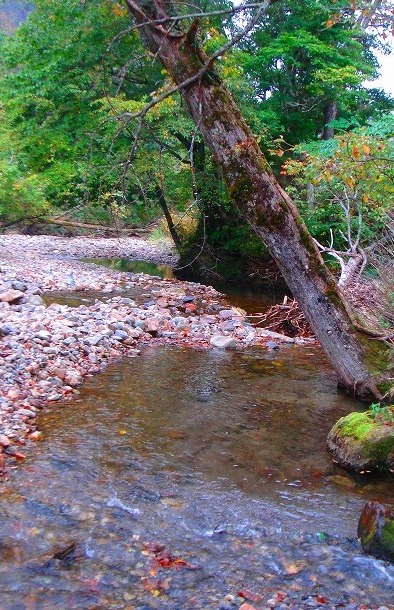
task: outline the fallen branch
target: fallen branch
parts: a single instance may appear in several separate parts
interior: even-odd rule
[[[139,228],[135,227],[126,227],[121,229],[114,227],[103,225],[99,225],[66,220],[60,219],[51,219],[45,218],[40,221],[49,224],[53,224],[61,226],[67,226],[76,228],[80,228],[90,230],[94,230],[128,235],[133,234],[148,233],[151,229],[148,227]]]
[[[291,337],[313,338],[314,335],[299,306],[295,299],[291,299],[285,296],[282,304],[272,305],[265,313],[257,314],[248,317],[259,317],[259,321],[253,324],[256,326],[262,326],[266,329]]]

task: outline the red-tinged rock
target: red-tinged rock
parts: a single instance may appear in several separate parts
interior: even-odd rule
[[[4,434],[0,434],[0,446],[4,447],[8,447],[10,444],[10,439]]]
[[[394,562],[394,506],[383,505],[377,502],[372,501],[367,503],[361,513],[358,525],[358,536],[360,539],[363,550],[367,553],[379,558]]]
[[[239,610],[256,610],[256,608],[250,604],[248,603],[244,603],[240,606]]]
[[[15,452],[11,455],[13,455],[13,457],[19,460],[23,460],[26,459],[26,455],[19,452]]]
[[[51,372],[53,373],[51,374],[62,380],[64,380],[64,379],[66,375],[66,369],[63,367],[54,367]]]
[[[156,304],[161,307],[165,307],[164,308],[168,307],[169,303],[167,299],[163,297],[161,297],[157,299]]]
[[[0,294],[0,300],[1,302],[5,302],[11,304],[16,304],[25,296],[23,292],[22,292],[18,290],[10,289]]]
[[[43,437],[43,435],[41,431],[33,431],[29,436],[30,439],[34,441],[41,441]]]
[[[66,385],[74,387],[81,384],[83,380],[81,373],[74,369],[68,369],[65,373],[65,374],[63,379]]]
[[[316,598],[316,602],[320,603],[321,604],[325,604],[329,603],[329,601],[326,597],[319,595],[317,595]]]
[[[154,337],[157,336],[159,328],[159,323],[157,320],[153,319],[148,319],[147,322],[145,330],[149,334]]]
[[[285,600],[287,596],[286,592],[280,591],[276,594],[276,598],[278,602],[281,602]]]
[[[249,601],[253,601],[254,603],[258,603],[262,598],[258,595],[249,590],[245,589],[238,591],[237,596],[245,599]]]

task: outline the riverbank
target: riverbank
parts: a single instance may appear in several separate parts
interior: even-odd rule
[[[139,238],[108,239],[7,235],[0,238],[0,374],[2,381],[0,396],[0,467],[5,468],[4,458],[24,459],[26,440],[38,440],[40,435],[36,425],[37,413],[46,406],[75,396],[85,377],[94,375],[118,358],[138,356],[139,346],[154,342],[185,345],[201,348],[240,348],[257,343],[264,344],[272,338],[249,324],[243,311],[229,306],[215,289],[194,283],[162,279],[142,274],[123,273],[81,261],[83,257],[132,258],[168,264],[176,264],[176,256],[167,243],[154,244]],[[64,298],[74,293],[78,298],[73,307],[64,303]]]

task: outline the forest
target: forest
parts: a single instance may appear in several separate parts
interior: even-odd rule
[[[71,219],[122,227],[149,222],[162,214],[162,205],[169,206],[181,249],[204,238],[210,246],[257,259],[265,250],[237,212],[217,166],[176,92],[171,95],[171,77],[142,45],[137,30],[131,26],[127,5],[110,1],[81,3],[68,0],[59,6],[47,0],[36,2],[27,22],[14,31],[15,6],[30,11],[27,3],[3,2],[1,45],[1,180],[0,215],[2,226],[19,221],[66,214]],[[359,238],[359,247],[366,250],[383,235],[392,205],[392,165],[393,99],[382,90],[368,85],[380,72],[374,52],[389,53],[392,24],[391,2],[380,3],[377,9],[355,2],[276,2],[259,19],[247,36],[239,36],[254,9],[241,10],[228,0],[197,2],[194,11],[202,16],[198,34],[200,47],[207,56],[218,54],[215,68],[227,84],[279,182],[294,199],[311,234],[325,247],[345,251]],[[181,4],[183,28],[193,21]]]

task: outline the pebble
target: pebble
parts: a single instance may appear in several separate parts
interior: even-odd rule
[[[8,447],[10,444],[10,440],[6,435],[2,434],[0,434],[0,445],[2,445],[4,447]]]
[[[0,301],[10,304],[11,303],[16,303],[21,300],[24,296],[24,294],[22,291],[11,289],[5,291],[0,293]]]
[[[237,341],[233,337],[221,335],[213,335],[210,340],[210,344],[211,346],[216,348],[225,349],[232,348],[237,346]]]
[[[19,409],[18,414],[27,417],[32,418],[36,417],[36,413],[28,409],[22,408],[23,409]]]

